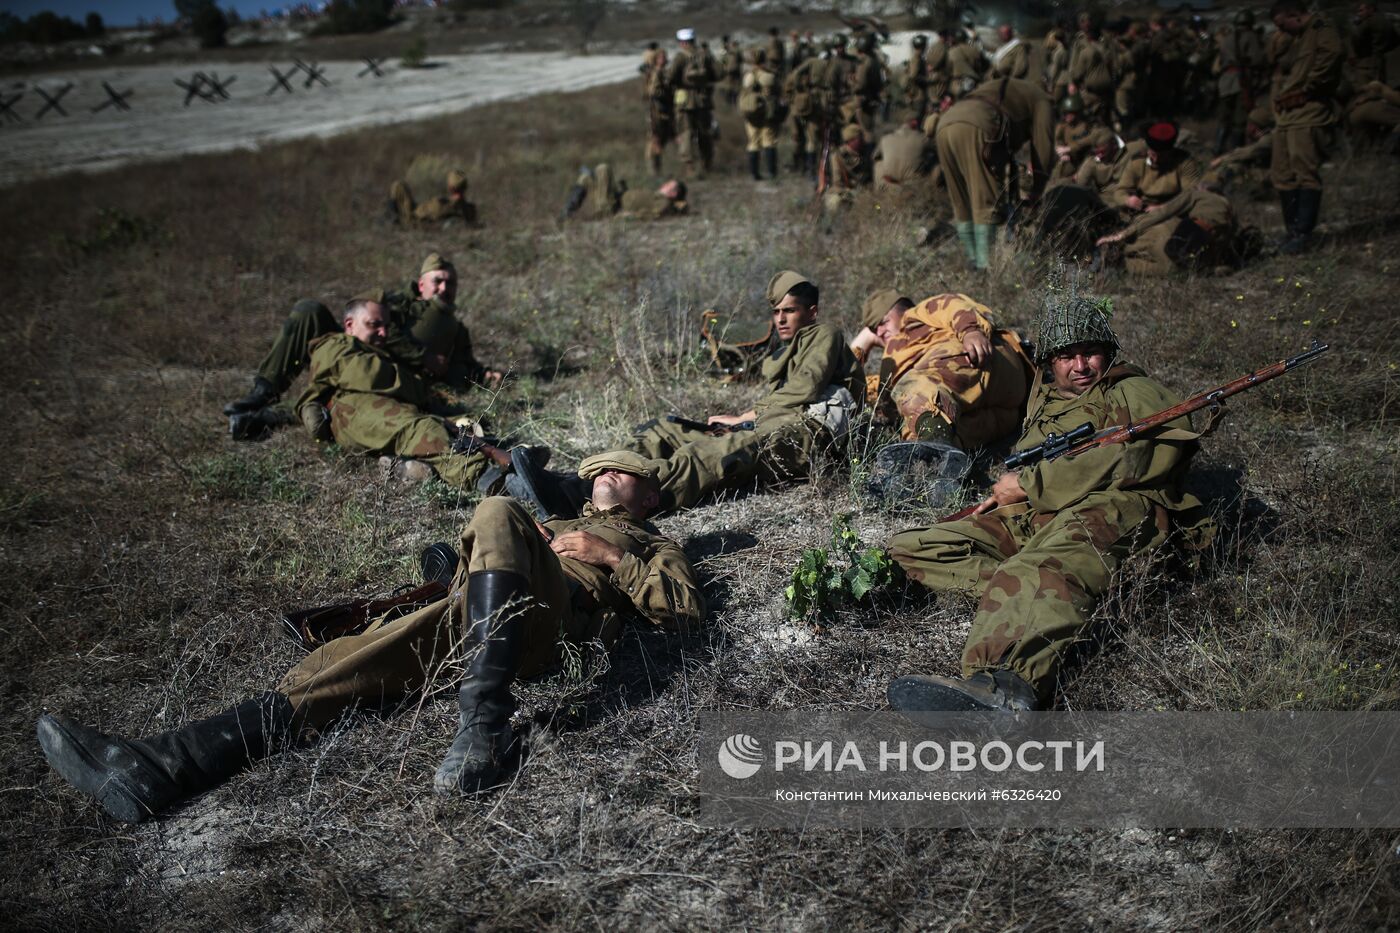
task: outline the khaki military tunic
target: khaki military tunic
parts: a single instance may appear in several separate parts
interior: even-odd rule
[[[913,189],[926,187],[916,184],[932,157],[933,144],[924,133],[905,125],[881,137],[873,154],[873,181],[876,192],[901,189],[900,193],[914,194]]]
[[[1146,150],[1145,144],[1140,140],[1136,140],[1119,148],[1113,160],[1107,163],[1094,156],[1084,159],[1074,176],[1074,184],[1092,189],[1103,198],[1118,184],[1124,171],[1131,162],[1142,155]]]
[[[778,79],[774,72],[764,67],[754,67],[743,76],[743,94],[753,93],[764,103],[778,94]],[[776,148],[778,141],[778,133],[780,126],[766,119],[756,126],[751,119],[746,117],[744,124],[746,136],[746,152],[757,152],[766,148]]]
[[[971,518],[900,532],[889,541],[891,555],[913,579],[933,589],[970,592],[981,597],[961,659],[964,677],[980,671],[1008,669],[1031,683],[1043,703],[1050,703],[1067,656],[1091,639],[1090,615],[1108,590],[1115,571],[1129,555],[1162,545],[1173,526],[1192,529],[1199,540],[1207,530],[1198,501],[1181,491],[1181,484],[1196,445],[1185,418],[1169,424],[1172,434],[1101,448],[1077,457],[1039,463],[1019,471],[1020,482],[1030,501]],[[1017,450],[1038,445],[1050,432],[1063,433],[1089,421],[1097,430],[1125,424],[1181,401],[1178,397],[1135,367],[1120,363],[1084,394],[1067,400],[1042,383],[1031,403]]]
[[[1039,187],[1044,185],[1054,164],[1054,109],[1049,96],[1030,82],[1002,77],[986,83],[947,110],[938,121],[936,142],[955,221],[982,224],[995,224],[997,203],[1006,193],[1010,158],[1024,144],[1029,142],[1033,174]]]
[[[969,94],[979,84],[986,69],[986,59],[978,48],[967,42],[955,45],[948,51],[947,64],[950,81],[950,90],[955,99],[961,99]]]
[[[1091,141],[1096,127],[1088,121],[1082,119],[1073,123],[1062,121],[1057,124],[1055,129],[1056,163],[1051,175],[1051,181],[1072,179],[1080,165],[1090,153],[1092,149]]]
[[[1351,75],[1353,84],[1358,86],[1375,81],[1384,83],[1388,80],[1387,69],[1387,57],[1390,52],[1400,46],[1400,34],[1382,12],[1378,11],[1358,24],[1351,38]]]
[[[713,156],[713,85],[718,79],[718,69],[712,56],[698,49],[686,50],[678,51],[667,72],[667,83],[673,89],[677,128],[677,144],[682,163],[688,170],[704,172],[711,167]]]
[[[952,426],[959,445],[970,451],[1015,432],[1022,420],[1034,370],[1015,331],[999,328],[990,309],[964,294],[942,294],[927,299],[904,313],[899,331],[885,344],[884,358],[893,362],[890,386],[880,388],[888,392],[900,416],[903,439],[916,439],[918,419],[926,412],[933,412]],[[981,370],[968,362],[962,343],[966,335],[975,329],[992,341],[992,356]]]
[[[1115,56],[1106,45],[1098,41],[1083,37],[1083,41],[1078,43],[1069,68],[1070,79],[1076,86],[1085,106],[1085,113],[1096,119],[1103,117],[1105,111],[1112,103],[1115,90],[1115,77],[1114,72]]]
[[[1028,46],[1018,36],[997,49],[992,58],[991,71],[994,76],[1024,79],[1028,77],[1030,68],[1030,54]]]
[[[1211,191],[1188,189],[1153,211],[1140,214],[1125,230],[1124,265],[1129,274],[1163,277],[1176,268],[1205,269],[1233,262],[1232,249],[1237,227],[1233,210],[1228,199]],[[1180,245],[1175,251],[1169,246],[1174,236]],[[1193,227],[1182,228],[1183,223]]]
[[[742,487],[755,482],[762,486],[801,480],[808,475],[813,455],[833,440],[808,414],[810,407],[823,400],[840,398],[844,390],[847,404],[854,407],[864,395],[863,372],[838,327],[817,322],[797,332],[789,343],[779,346],[761,365],[761,375],[770,392],[755,405],[756,427],[750,431],[736,431],[717,437],[659,420],[647,423],[637,436],[632,447],[646,456],[667,461],[659,473],[663,509],[684,509],[697,505],[711,492]]]
[[[1331,126],[1337,122],[1340,110],[1335,97],[1343,66],[1343,48],[1337,32],[1323,16],[1314,13],[1276,65],[1279,78],[1272,98],[1275,116],[1275,129],[1271,168],[1272,182],[1276,190],[1321,189],[1319,170],[1331,146]]]
[[[339,333],[318,338],[311,346],[310,382],[297,404],[298,411],[311,404],[326,405],[330,415],[330,429],[337,443],[352,453],[382,454],[423,461],[433,468],[444,481],[462,489],[472,489],[489,464],[483,453],[464,455],[451,451],[452,438],[443,420],[426,412],[430,394],[422,377],[381,348],[371,347],[346,333]]]
[[[1137,196],[1148,204],[1163,204],[1187,189],[1194,188],[1204,173],[1200,163],[1183,150],[1175,149],[1159,154],[1155,164],[1149,162],[1146,154],[1129,162],[1107,200],[1115,207],[1125,208],[1130,197]]]
[[[466,598],[471,574],[489,571],[511,572],[526,579],[528,600],[513,623],[523,625],[521,676],[535,676],[562,661],[564,647],[597,639],[609,647],[617,641],[624,620],[635,619],[674,633],[692,631],[704,621],[705,603],[693,566],[678,545],[620,507],[602,511],[587,505],[581,518],[551,520],[543,524],[551,536],[586,530],[625,552],[615,571],[555,555],[527,509],[507,497],[483,499],[460,536],[460,568],[447,597],[393,621],[379,620],[362,634],[335,639],[313,652],[287,673],[276,689],[292,702],[299,724],[320,730],[357,704],[375,708],[399,701],[441,679],[457,678],[469,660],[462,651],[467,631]]]

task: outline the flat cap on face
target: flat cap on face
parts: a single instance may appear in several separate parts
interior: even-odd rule
[[[649,459],[627,449],[596,454],[585,459],[579,465],[578,474],[581,478],[591,480],[610,470],[627,473],[653,481],[657,479],[659,470],[665,461]]]

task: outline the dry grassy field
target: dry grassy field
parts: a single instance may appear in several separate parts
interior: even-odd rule
[[[563,465],[624,440],[632,424],[669,409],[689,415],[746,408],[753,391],[703,378],[696,315],[708,305],[763,313],[762,290],[773,270],[796,266],[822,284],[822,315],[851,326],[866,292],[893,283],[914,297],[966,290],[1023,329],[1033,320],[1044,271],[1029,258],[1002,254],[987,277],[966,274],[955,243],[915,246],[912,219],[868,203],[828,230],[816,221],[808,186],[792,176],[756,187],[741,174],[738,118],[725,114],[719,173],[692,186],[696,215],[670,223],[556,224],[562,197],[579,164],[609,160],[643,185],[638,91],[630,84],[481,108],[455,117],[258,151],[192,158],[0,190],[0,280],[6,282],[11,454],[0,484],[0,580],[4,629],[0,903],[9,928],[356,929],[526,928],[997,929],[1380,929],[1400,926],[1400,834],[1385,831],[749,832],[709,829],[696,822],[694,720],[699,709],[880,709],[889,679],[913,671],[953,672],[972,610],[962,601],[901,594],[816,632],[786,620],[782,589],[801,550],[827,540],[832,515],[849,511],[868,542],[921,519],[866,509],[835,464],[805,487],[717,503],[659,522],[698,561],[713,612],[706,633],[686,641],[633,631],[614,658],[522,688],[530,758],[509,788],[473,799],[443,800],[429,790],[457,714],[449,695],[347,722],[317,745],[271,759],[167,817],[134,827],[111,822],[49,771],[33,738],[36,717],[53,709],[121,734],[153,732],[267,689],[298,655],[276,626],[277,610],[388,590],[415,577],[418,550],[454,536],[475,503],[439,483],[409,488],[382,479],[372,462],[317,449],[296,430],[253,445],[231,443],[218,407],[239,393],[287,309],[302,296],[337,304],[363,286],[406,278],[431,248],[453,255],[463,278],[458,302],[485,362],[511,368],[515,381],[497,397],[468,396],[467,407],[552,448]],[[1193,575],[1151,561],[1131,566],[1100,613],[1109,635],[1104,651],[1065,690],[1070,709],[1395,709],[1399,698],[1397,615],[1397,272],[1400,268],[1400,172],[1376,155],[1342,153],[1326,170],[1325,240],[1318,251],[1214,278],[1106,282],[1127,355],[1183,394],[1221,382],[1325,339],[1334,349],[1319,363],[1240,398],[1196,460],[1194,486],[1209,495],[1228,529],[1209,563]],[[444,153],[466,166],[485,224],[475,231],[406,233],[379,222],[388,183],[422,153]],[[1237,187],[1243,219],[1273,231],[1278,208]]]

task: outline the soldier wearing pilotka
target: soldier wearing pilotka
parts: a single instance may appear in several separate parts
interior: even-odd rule
[[[1091,640],[1090,615],[1107,592],[1114,573],[1128,557],[1163,545],[1174,531],[1191,532],[1198,544],[1208,537],[1212,526],[1198,500],[1182,491],[1182,482],[1198,443],[1184,416],[1159,433],[1125,444],[1099,447],[1075,457],[1046,460],[1003,474],[969,518],[901,532],[889,541],[891,555],[912,579],[934,590],[970,592],[980,598],[962,656],[961,676],[917,675],[898,678],[887,690],[891,706],[901,710],[1040,710],[1052,706],[1067,659]],[[1096,430],[1125,424],[1175,405],[1181,399],[1136,366],[1119,360],[1120,346],[1099,303],[1086,296],[1056,290],[1049,297],[1039,323],[1037,362],[1044,368],[1015,450],[1025,450],[1088,422]]]
[[[580,518],[537,523],[519,502],[499,496],[483,500],[460,535],[455,565],[448,563],[438,579],[450,587],[446,596],[398,619],[376,621],[361,633],[331,640],[300,660],[273,689],[216,714],[145,739],[129,739],[103,733],[61,715],[43,715],[37,724],[38,740],[49,763],[68,784],[93,799],[114,819],[137,823],[224,782],[252,763],[292,745],[312,740],[351,709],[390,707],[451,676],[458,678],[458,726],[432,782],[439,794],[471,793],[497,784],[518,754],[518,742],[510,722],[516,706],[510,686],[517,678],[537,676],[561,662],[568,651],[593,640],[612,646],[629,619],[681,634],[694,629],[705,619],[705,602],[693,567],[679,546],[646,521],[659,503],[655,464],[626,451],[599,455],[582,462],[579,475],[590,482],[591,498]]]

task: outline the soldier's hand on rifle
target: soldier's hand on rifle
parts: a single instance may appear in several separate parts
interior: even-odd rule
[[[992,351],[992,346],[988,337],[979,330],[974,329],[968,331],[962,339],[962,344],[970,364],[976,369],[983,369],[990,359]]]
[[[743,421],[752,419],[753,415],[751,412],[739,415],[712,415],[707,418],[707,423],[713,425],[731,426],[742,423]]]
[[[586,531],[570,531],[557,535],[550,543],[550,548],[561,557],[566,557],[588,564],[615,570],[624,556],[623,550],[598,536]]]
[[[1010,471],[1001,476],[993,486],[988,497],[981,502],[974,510],[974,514],[985,514],[998,508],[1026,501],[1028,497],[1020,485],[1018,473]]]

